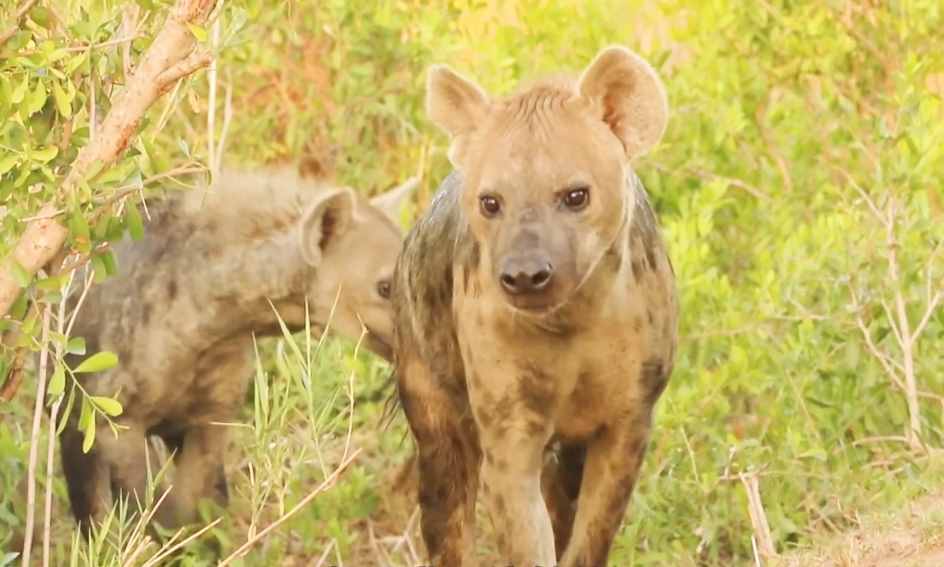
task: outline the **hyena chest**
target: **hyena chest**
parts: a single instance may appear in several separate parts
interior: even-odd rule
[[[456,321],[469,389],[485,393],[472,395],[487,403],[493,399],[499,407],[505,396],[513,398],[515,406],[542,414],[552,424],[555,436],[567,439],[587,439],[618,415],[624,415],[651,404],[654,389],[661,391],[660,380],[668,368],[671,349],[663,339],[662,328],[669,324],[667,314],[647,308],[641,300],[571,310],[580,316],[534,318],[470,298],[456,297]]]

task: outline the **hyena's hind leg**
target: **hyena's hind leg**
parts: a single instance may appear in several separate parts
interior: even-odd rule
[[[586,456],[586,447],[582,444],[561,444],[547,459],[542,475],[542,490],[552,522],[555,540],[555,549],[558,560],[561,558],[571,536]]]
[[[474,564],[472,544],[475,520],[475,502],[477,490],[480,454],[474,426],[469,415],[437,380],[425,365],[417,360],[401,360],[397,373],[400,401],[417,444],[417,458],[419,474],[418,494],[422,513],[421,518],[422,532],[432,566],[462,567]]]
[[[110,465],[94,447],[88,454],[82,451],[84,434],[70,424],[60,435],[60,445],[61,457],[71,508],[76,521],[84,535],[89,535],[93,520],[100,521],[112,506]]]

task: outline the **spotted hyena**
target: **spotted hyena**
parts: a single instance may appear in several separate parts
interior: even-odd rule
[[[151,207],[147,237],[139,242],[124,241],[115,249],[120,273],[89,291],[72,334],[84,337],[90,349],[118,352],[119,367],[85,379],[84,387],[91,395],[117,395],[125,411],[116,421],[124,428],[117,437],[102,428],[90,453],[82,453],[82,436],[73,422],[62,434],[62,458],[73,512],[81,526],[101,517],[113,503],[112,489],[144,499],[147,482],[145,446],[148,436],[157,435],[174,451],[175,484],[156,516],[167,527],[191,521],[198,498],[228,499],[222,460],[227,430],[219,423],[234,421],[252,373],[252,337],[280,334],[276,311],[292,331],[305,330],[307,313],[316,334],[326,327],[357,339],[365,328],[364,346],[385,357],[391,358],[393,311],[389,298],[394,267],[403,240],[400,229],[389,215],[416,185],[415,180],[370,201],[348,188],[329,187],[299,178],[293,171],[278,169],[257,171],[225,171],[208,193],[197,189],[180,198]]]
[[[434,566],[470,564],[476,494],[480,481],[503,559],[522,566],[602,566],[628,504],[646,448],[653,410],[673,369],[678,311],[673,270],[645,191],[629,162],[658,143],[667,123],[667,101],[661,81],[649,64],[623,47],[604,49],[576,81],[557,79],[539,82],[507,98],[491,98],[473,83],[443,66],[432,67],[428,76],[427,113],[452,138],[449,156],[456,170],[443,183],[431,207],[408,236],[395,273],[396,371],[400,399],[418,448],[422,533]]]

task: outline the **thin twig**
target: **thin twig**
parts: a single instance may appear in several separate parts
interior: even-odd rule
[[[27,510],[21,566],[26,567],[30,565],[30,556],[32,544],[35,515],[36,469],[38,458],[38,449],[41,433],[43,410],[45,399],[47,368],[49,353],[49,334],[50,314],[49,305],[44,305],[43,310],[43,316],[39,370],[33,416],[28,465]]]

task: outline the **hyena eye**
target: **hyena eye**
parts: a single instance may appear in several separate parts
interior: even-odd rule
[[[498,198],[492,195],[484,195],[480,197],[480,206],[483,216],[489,218],[493,217],[499,213],[501,209],[501,204]]]
[[[390,299],[391,293],[391,282],[388,280],[382,280],[377,283],[377,292],[380,297],[384,299]]]
[[[572,211],[579,211],[585,208],[589,202],[589,188],[585,187],[569,190],[563,196],[562,201],[565,207]]]

